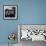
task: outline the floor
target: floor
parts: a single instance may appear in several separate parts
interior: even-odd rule
[[[26,41],[22,40],[21,40],[20,44],[21,42],[20,46],[46,46],[46,42],[44,41],[36,41],[32,42],[31,40]]]
[[[8,44],[0,44],[0,46],[8,46]],[[13,44],[15,45],[9,45],[12,46],[18,46],[18,44]]]
[[[46,42],[40,41],[36,41],[32,42],[31,40],[25,41],[26,40],[21,40],[19,44],[15,44],[12,46],[46,46]],[[0,46],[9,46],[6,44],[0,44]],[[10,44],[10,46],[11,46],[11,45]]]

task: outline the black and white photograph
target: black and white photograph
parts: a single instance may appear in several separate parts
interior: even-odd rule
[[[46,41],[46,25],[20,25],[20,30],[21,28],[20,33],[20,38],[21,40],[25,40],[38,41]]]
[[[4,9],[4,19],[17,19],[17,6],[13,5],[5,5],[3,9]]]

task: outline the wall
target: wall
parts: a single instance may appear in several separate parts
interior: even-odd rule
[[[17,5],[18,4],[18,0],[0,0],[0,44],[7,44],[10,41],[8,40],[8,35],[10,32],[16,32],[16,36],[18,34],[17,25],[19,21],[19,18],[17,20],[5,20],[3,19],[3,5]],[[18,36],[16,40],[15,43],[18,43],[18,40],[17,39],[18,39]],[[19,16],[18,16],[19,17]]]
[[[46,0],[21,0],[20,4],[21,6],[21,13],[20,18],[21,16],[20,20],[21,24],[46,24]]]

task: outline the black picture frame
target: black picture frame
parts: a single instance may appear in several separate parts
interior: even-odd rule
[[[17,9],[17,5],[3,5],[3,19],[8,20],[13,20],[17,19],[17,11],[18,13]]]

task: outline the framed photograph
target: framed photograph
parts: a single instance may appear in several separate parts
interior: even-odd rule
[[[15,5],[4,5],[3,10],[4,8],[4,13],[3,11],[4,15],[3,18],[6,19],[17,19],[17,6]]]
[[[27,40],[36,41],[46,41],[46,25],[42,24],[44,25],[40,24],[42,25],[38,24],[22,24],[18,25],[18,34],[19,42],[22,41],[26,40],[27,42]]]

